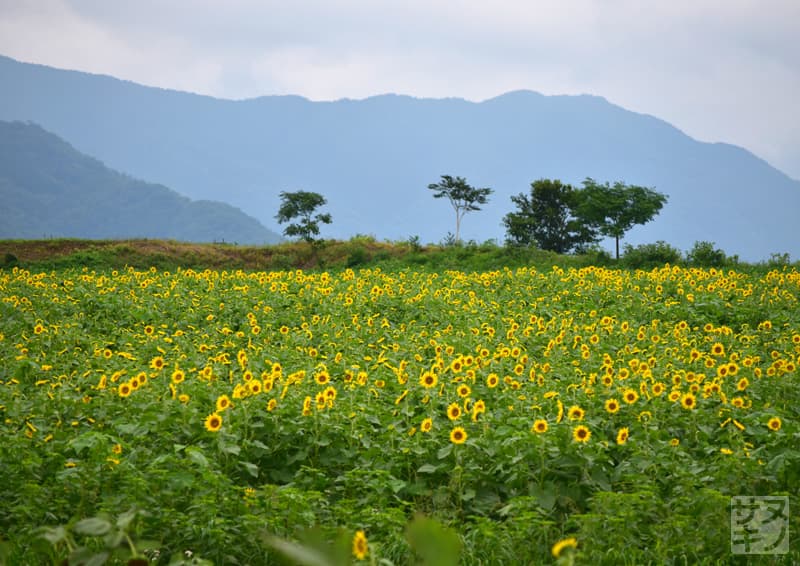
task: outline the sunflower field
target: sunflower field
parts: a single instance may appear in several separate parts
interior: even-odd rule
[[[797,563],[800,559],[800,372],[800,273],[791,268],[758,273],[665,266],[648,272],[598,268],[507,269],[483,272],[361,269],[332,272],[63,269],[39,273],[15,267],[0,273],[0,563],[15,564],[259,564],[286,563],[285,554],[307,563],[436,564],[598,564]],[[787,548],[778,554],[741,555],[732,552],[731,499],[735,496],[789,497]]]

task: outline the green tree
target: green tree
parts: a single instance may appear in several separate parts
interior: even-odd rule
[[[601,235],[615,238],[616,246],[615,258],[619,260],[619,241],[631,227],[647,223],[659,212],[667,200],[667,196],[652,189],[634,185],[628,185],[616,181],[612,187],[608,182],[601,184],[588,177],[583,183],[583,189],[576,192],[575,212],[578,220],[584,225],[598,230]]]
[[[728,262],[728,258],[723,250],[716,248],[714,242],[704,241],[696,241],[692,249],[687,254],[687,260],[692,265],[707,267],[722,267]]]
[[[468,212],[481,210],[478,205],[485,205],[488,201],[488,197],[493,191],[489,188],[476,188],[469,185],[463,177],[453,177],[449,175],[442,175],[440,183],[433,183],[428,185],[428,189],[435,191],[434,198],[440,198],[444,197],[448,198],[456,213],[456,223],[455,242],[460,241],[460,227],[463,216]]]
[[[321,213],[314,215],[316,210],[327,203],[326,199],[318,193],[305,191],[297,191],[295,192],[281,192],[280,197],[282,202],[276,218],[280,224],[298,219],[298,222],[289,224],[284,230],[284,235],[291,237],[297,236],[306,241],[313,244],[320,232],[319,224],[329,224],[333,221],[330,213]]]
[[[517,210],[506,215],[503,220],[507,233],[507,242],[512,245],[527,246],[535,244],[541,249],[562,253],[568,253],[576,247],[596,241],[596,232],[576,219],[572,211],[576,200],[574,188],[568,184],[563,184],[560,180],[540,179],[531,183],[530,196],[523,193],[510,197],[513,203],[517,206]]]

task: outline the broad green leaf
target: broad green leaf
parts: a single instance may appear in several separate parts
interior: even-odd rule
[[[200,450],[199,448],[192,447],[185,450],[190,460],[191,460],[202,467],[209,467],[209,462],[205,456]]]
[[[100,536],[105,534],[110,530],[112,525],[108,520],[98,517],[90,517],[77,522],[72,529],[77,533],[92,536]]]
[[[312,548],[301,545],[291,541],[272,536],[266,536],[264,542],[282,554],[296,563],[303,566],[337,566],[330,561],[320,552]]]
[[[422,559],[422,563],[426,566],[457,566],[460,558],[461,543],[457,534],[451,530],[442,526],[438,521],[424,517],[417,517],[407,526],[406,537],[413,551]]]
[[[234,455],[238,455],[241,451],[241,449],[238,445],[234,444],[229,444],[220,442],[220,448],[223,452]]]
[[[243,461],[239,463],[244,467],[248,474],[255,478],[259,477],[259,468],[257,465],[250,462],[245,462]]]
[[[138,513],[137,509],[133,508],[129,510],[120,514],[117,518],[116,525],[119,529],[126,530],[130,524],[135,518]]]
[[[85,566],[101,566],[106,563],[110,555],[108,551],[103,551],[93,555],[85,562]]]
[[[65,539],[66,533],[66,529],[62,526],[58,526],[51,528],[45,528],[42,532],[40,536],[48,541],[54,545]]]

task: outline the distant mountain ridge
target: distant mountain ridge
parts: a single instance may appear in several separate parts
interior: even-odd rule
[[[95,159],[80,153],[60,138],[31,123],[0,121],[0,215],[0,238],[35,239],[46,237],[65,237],[98,239],[146,237],[198,242],[274,243],[280,238],[269,231],[253,218],[227,204],[208,201],[192,201],[163,186],[146,183],[111,170]]]
[[[267,227],[280,231],[274,220],[281,191],[308,190],[326,195],[334,224],[323,228],[323,236],[344,238],[360,233],[393,240],[417,235],[424,241],[438,241],[454,230],[453,211],[445,201],[434,199],[426,187],[444,174],[464,176],[473,185],[491,187],[496,191],[482,211],[466,215],[461,234],[466,239],[503,241],[502,216],[513,209],[509,196],[528,190],[532,180],[545,177],[578,184],[586,177],[649,186],[670,196],[668,203],[652,223],[632,229],[622,242],[635,244],[662,239],[686,251],[698,240],[711,240],[728,253],[750,260],[766,259],[774,251],[800,257],[800,240],[795,235],[796,214],[800,207],[800,184],[739,146],[697,142],[661,119],[624,110],[597,96],[546,96],[529,91],[512,92],[478,103],[457,99],[422,99],[398,95],[380,95],[361,100],[313,102],[298,96],[272,96],[233,101],[143,86],[109,77],[26,64],[0,56],[0,119],[33,120],[117,170],[164,184],[192,198],[223,200],[258,218]]]

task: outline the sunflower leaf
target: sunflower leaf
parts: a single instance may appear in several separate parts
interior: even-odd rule
[[[259,468],[256,464],[249,462],[241,461],[240,463],[245,469],[253,478],[257,478],[259,475]]]
[[[77,533],[92,536],[98,536],[106,534],[111,528],[109,521],[99,517],[90,517],[77,522],[74,527],[74,531]]]
[[[439,459],[443,459],[447,457],[451,454],[454,445],[452,444],[448,444],[448,445],[442,448],[438,451],[437,456]]]
[[[187,449],[185,451],[189,458],[191,460],[202,467],[209,467],[209,461],[201,451],[197,448],[192,447]]]

